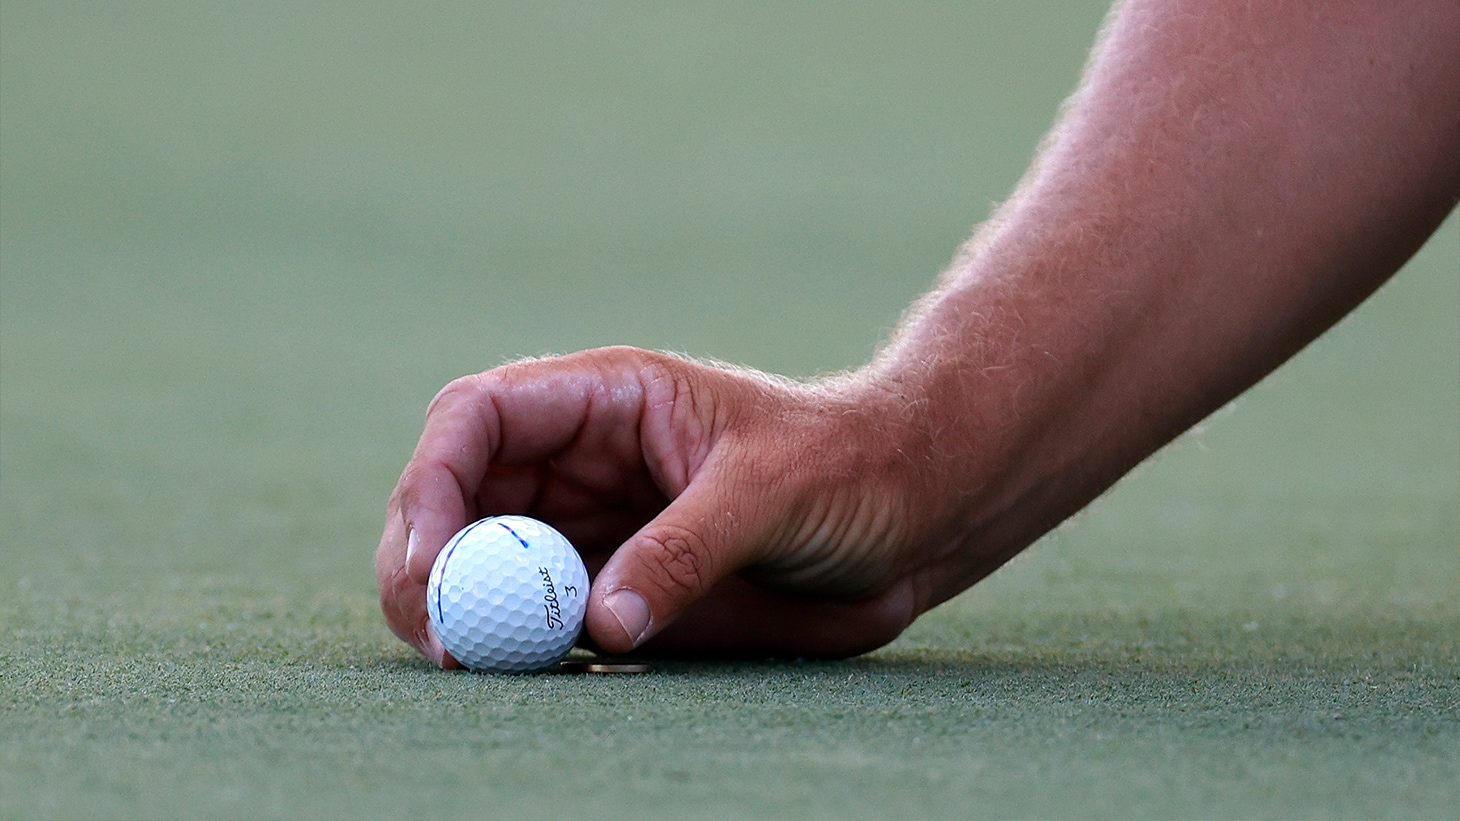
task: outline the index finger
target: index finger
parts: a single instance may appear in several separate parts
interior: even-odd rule
[[[455,380],[440,391],[428,409],[425,427],[412,457],[402,475],[392,501],[410,545],[405,561],[409,578],[424,585],[437,554],[452,535],[480,515],[512,511],[477,511],[478,493],[490,467],[546,461],[571,444],[587,422],[594,400],[638,413],[641,393],[636,379],[608,379],[601,362],[579,356],[523,363]]]

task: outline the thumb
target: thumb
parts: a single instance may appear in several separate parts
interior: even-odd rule
[[[586,629],[596,645],[611,653],[629,652],[672,623],[683,612],[706,595],[717,583],[754,562],[764,549],[767,535],[760,524],[774,517],[751,514],[743,500],[737,505],[723,483],[711,479],[694,482],[674,501],[618,549],[595,578],[586,616]]]

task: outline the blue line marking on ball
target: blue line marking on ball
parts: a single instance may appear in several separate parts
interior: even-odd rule
[[[446,557],[440,560],[442,565],[443,577],[456,548],[470,531],[483,522],[478,521],[470,526],[457,535],[447,546]],[[439,584],[433,592],[436,613],[439,618],[441,611],[440,602],[441,592]]]
[[[525,540],[510,527],[506,524],[501,522],[496,523],[508,532],[521,544],[524,549],[531,549],[529,543]]]

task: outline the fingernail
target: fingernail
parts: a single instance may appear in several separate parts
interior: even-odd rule
[[[635,647],[642,641],[648,628],[651,616],[648,604],[642,596],[632,589],[623,588],[609,594],[604,600],[604,604],[617,620],[626,634],[632,638]]]
[[[409,566],[418,547],[419,542],[419,538],[416,530],[413,527],[408,530],[408,537],[406,555],[406,564]]]

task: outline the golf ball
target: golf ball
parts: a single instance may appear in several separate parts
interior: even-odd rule
[[[499,516],[483,519],[467,526],[448,541],[434,561],[427,588],[427,611],[436,633],[446,650],[468,669],[486,672],[529,672],[548,668],[569,652],[581,632],[590,584],[586,568],[572,544],[552,527],[526,516]]]

